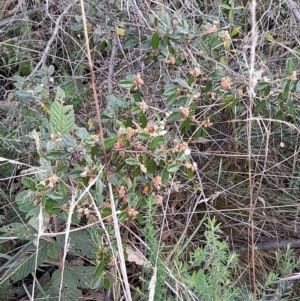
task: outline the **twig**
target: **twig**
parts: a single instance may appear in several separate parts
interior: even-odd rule
[[[291,11],[294,17],[297,24],[299,25],[300,23],[300,10],[298,6],[297,8],[297,6],[293,0],[285,0],[286,3],[288,7]]]
[[[247,141],[248,149],[248,162],[249,196],[250,200],[249,221],[251,225],[251,256],[252,276],[252,280],[254,301],[258,300],[257,299],[256,292],[256,278],[255,271],[256,273],[255,260],[255,251],[254,228],[254,209],[253,192],[254,186],[252,182],[252,151],[252,114],[254,103],[255,91],[255,87],[257,83],[258,78],[255,72],[255,63],[256,49],[258,36],[256,20],[256,0],[253,0],[251,6],[251,17],[252,21],[251,36],[250,59],[249,70],[249,84],[248,88],[249,98],[249,103],[248,112],[249,120],[247,124],[247,133],[248,137]]]
[[[111,53],[109,69],[108,76],[108,93],[109,95],[112,94],[112,79],[114,68],[114,60],[116,55],[117,47],[117,34],[115,34],[112,41],[112,49]]]
[[[12,23],[14,21],[22,19],[23,17],[32,15],[41,11],[44,9],[44,6],[40,6],[27,11],[13,16],[0,21],[0,27],[5,25],[8,24]]]
[[[123,283],[125,288],[124,291],[125,299],[128,301],[132,300],[125,262],[124,252],[122,244],[121,236],[120,232],[115,204],[110,176],[110,172],[108,162],[107,154],[104,141],[104,135],[101,117],[100,112],[100,108],[98,100],[97,91],[95,83],[95,78],[89,43],[88,33],[87,29],[85,9],[83,0],[80,0],[82,15],[84,31],[85,41],[89,66],[91,77],[92,86],[97,118],[100,138],[101,141],[105,167],[107,178],[109,192],[109,196],[112,213],[116,240],[119,253],[120,265]]]
[[[56,37],[57,34],[60,27],[60,23],[63,17],[72,7],[77,1],[78,0],[73,0],[75,1],[70,2],[68,6],[65,9],[54,22],[55,22],[55,27],[53,31],[52,35],[48,42],[44,51],[42,57],[31,73],[27,78],[27,80],[42,66],[40,65],[44,65],[47,57],[48,53],[50,50],[51,45]]]

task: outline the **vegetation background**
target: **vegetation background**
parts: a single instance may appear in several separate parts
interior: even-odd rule
[[[217,0],[213,1],[179,0],[110,0],[104,1],[48,0],[44,2],[24,0],[3,0],[0,6],[0,300],[294,300],[300,299],[299,220],[300,179],[299,138],[299,55],[300,3],[295,0]]]

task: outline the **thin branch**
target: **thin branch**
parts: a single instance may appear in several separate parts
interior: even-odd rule
[[[70,2],[63,12],[62,12],[56,20],[54,20],[55,24],[55,28],[54,29],[51,37],[48,42],[44,51],[42,57],[39,62],[31,73],[27,78],[27,80],[43,65],[44,65],[49,51],[52,44],[58,33],[60,27],[60,23],[64,15],[68,14],[67,13],[77,1],[78,0],[73,0],[75,1]]]
[[[124,253],[118,221],[114,200],[113,192],[110,177],[110,172],[108,162],[107,153],[105,148],[103,127],[100,113],[100,109],[95,81],[95,77],[93,67],[93,63],[92,61],[88,35],[85,10],[83,0],[80,0],[84,30],[85,41],[86,45],[89,68],[90,69],[92,86],[97,118],[100,138],[102,146],[103,155],[108,184],[109,192],[109,196],[111,205],[114,227],[117,244],[119,253],[120,265],[125,291],[124,289],[125,299],[128,301],[132,300],[125,262]]]

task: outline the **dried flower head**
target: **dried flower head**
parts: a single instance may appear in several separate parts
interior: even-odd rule
[[[214,26],[210,27],[207,27],[204,31],[205,34],[210,35],[214,32],[215,32],[216,28],[215,24]]]
[[[231,79],[229,77],[225,77],[221,79],[221,84],[220,82],[221,88],[226,90],[231,87],[232,83]]]
[[[194,76],[194,77],[198,77],[201,73],[200,69],[197,67],[196,67],[190,71],[190,74]]]
[[[139,88],[143,85],[144,85],[144,80],[142,78],[140,73],[137,73],[135,80],[134,78],[134,83],[135,87],[134,90],[138,90],[136,89]]]
[[[179,108],[181,113],[186,117],[190,116],[189,115],[189,108],[187,107],[182,107],[182,106]]]
[[[45,187],[52,189],[54,188],[59,181],[59,179],[56,175],[52,175],[44,180],[46,181],[44,182],[48,182],[48,185]]]
[[[156,195],[155,198],[155,204],[157,205],[161,205],[163,201],[163,197],[160,195]]]
[[[138,212],[135,208],[127,208],[127,213],[129,217],[137,217],[135,216],[139,213]]]
[[[203,127],[207,128],[212,126],[214,124],[212,123],[211,123],[209,118],[205,120],[202,122]]]
[[[240,87],[238,90],[237,88],[237,95],[239,96],[243,96],[243,91]]]
[[[150,123],[149,122],[144,130],[146,133],[150,133],[149,134],[154,132],[155,130],[155,126],[152,124]]]
[[[124,186],[121,186],[117,187],[117,190],[119,198],[123,198],[125,195],[126,191]]]
[[[170,56],[168,60],[165,62],[170,65],[175,65],[175,61],[176,62],[174,57],[172,56]]]
[[[162,183],[161,178],[162,177],[158,176],[154,178],[153,177],[152,182],[153,186],[158,190],[162,189],[161,188]]]
[[[148,106],[145,101],[142,101],[140,104],[140,108],[144,113],[148,108]]]
[[[122,140],[118,139],[114,145],[115,150],[116,149],[120,149],[124,148],[124,144]]]

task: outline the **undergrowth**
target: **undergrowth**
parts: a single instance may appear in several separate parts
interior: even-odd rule
[[[0,113],[0,206],[0,300],[14,300],[24,298],[36,300],[149,300],[296,300],[300,297],[297,285],[298,260],[300,240],[298,233],[299,166],[299,46],[297,40],[296,16],[287,4],[279,1],[234,1],[142,1],[132,3],[128,1],[91,1],[85,4],[86,14],[75,1],[47,4],[9,0],[4,4],[0,24],[0,98],[4,100]],[[252,25],[255,14],[257,27]],[[284,277],[294,273],[293,278]]]

